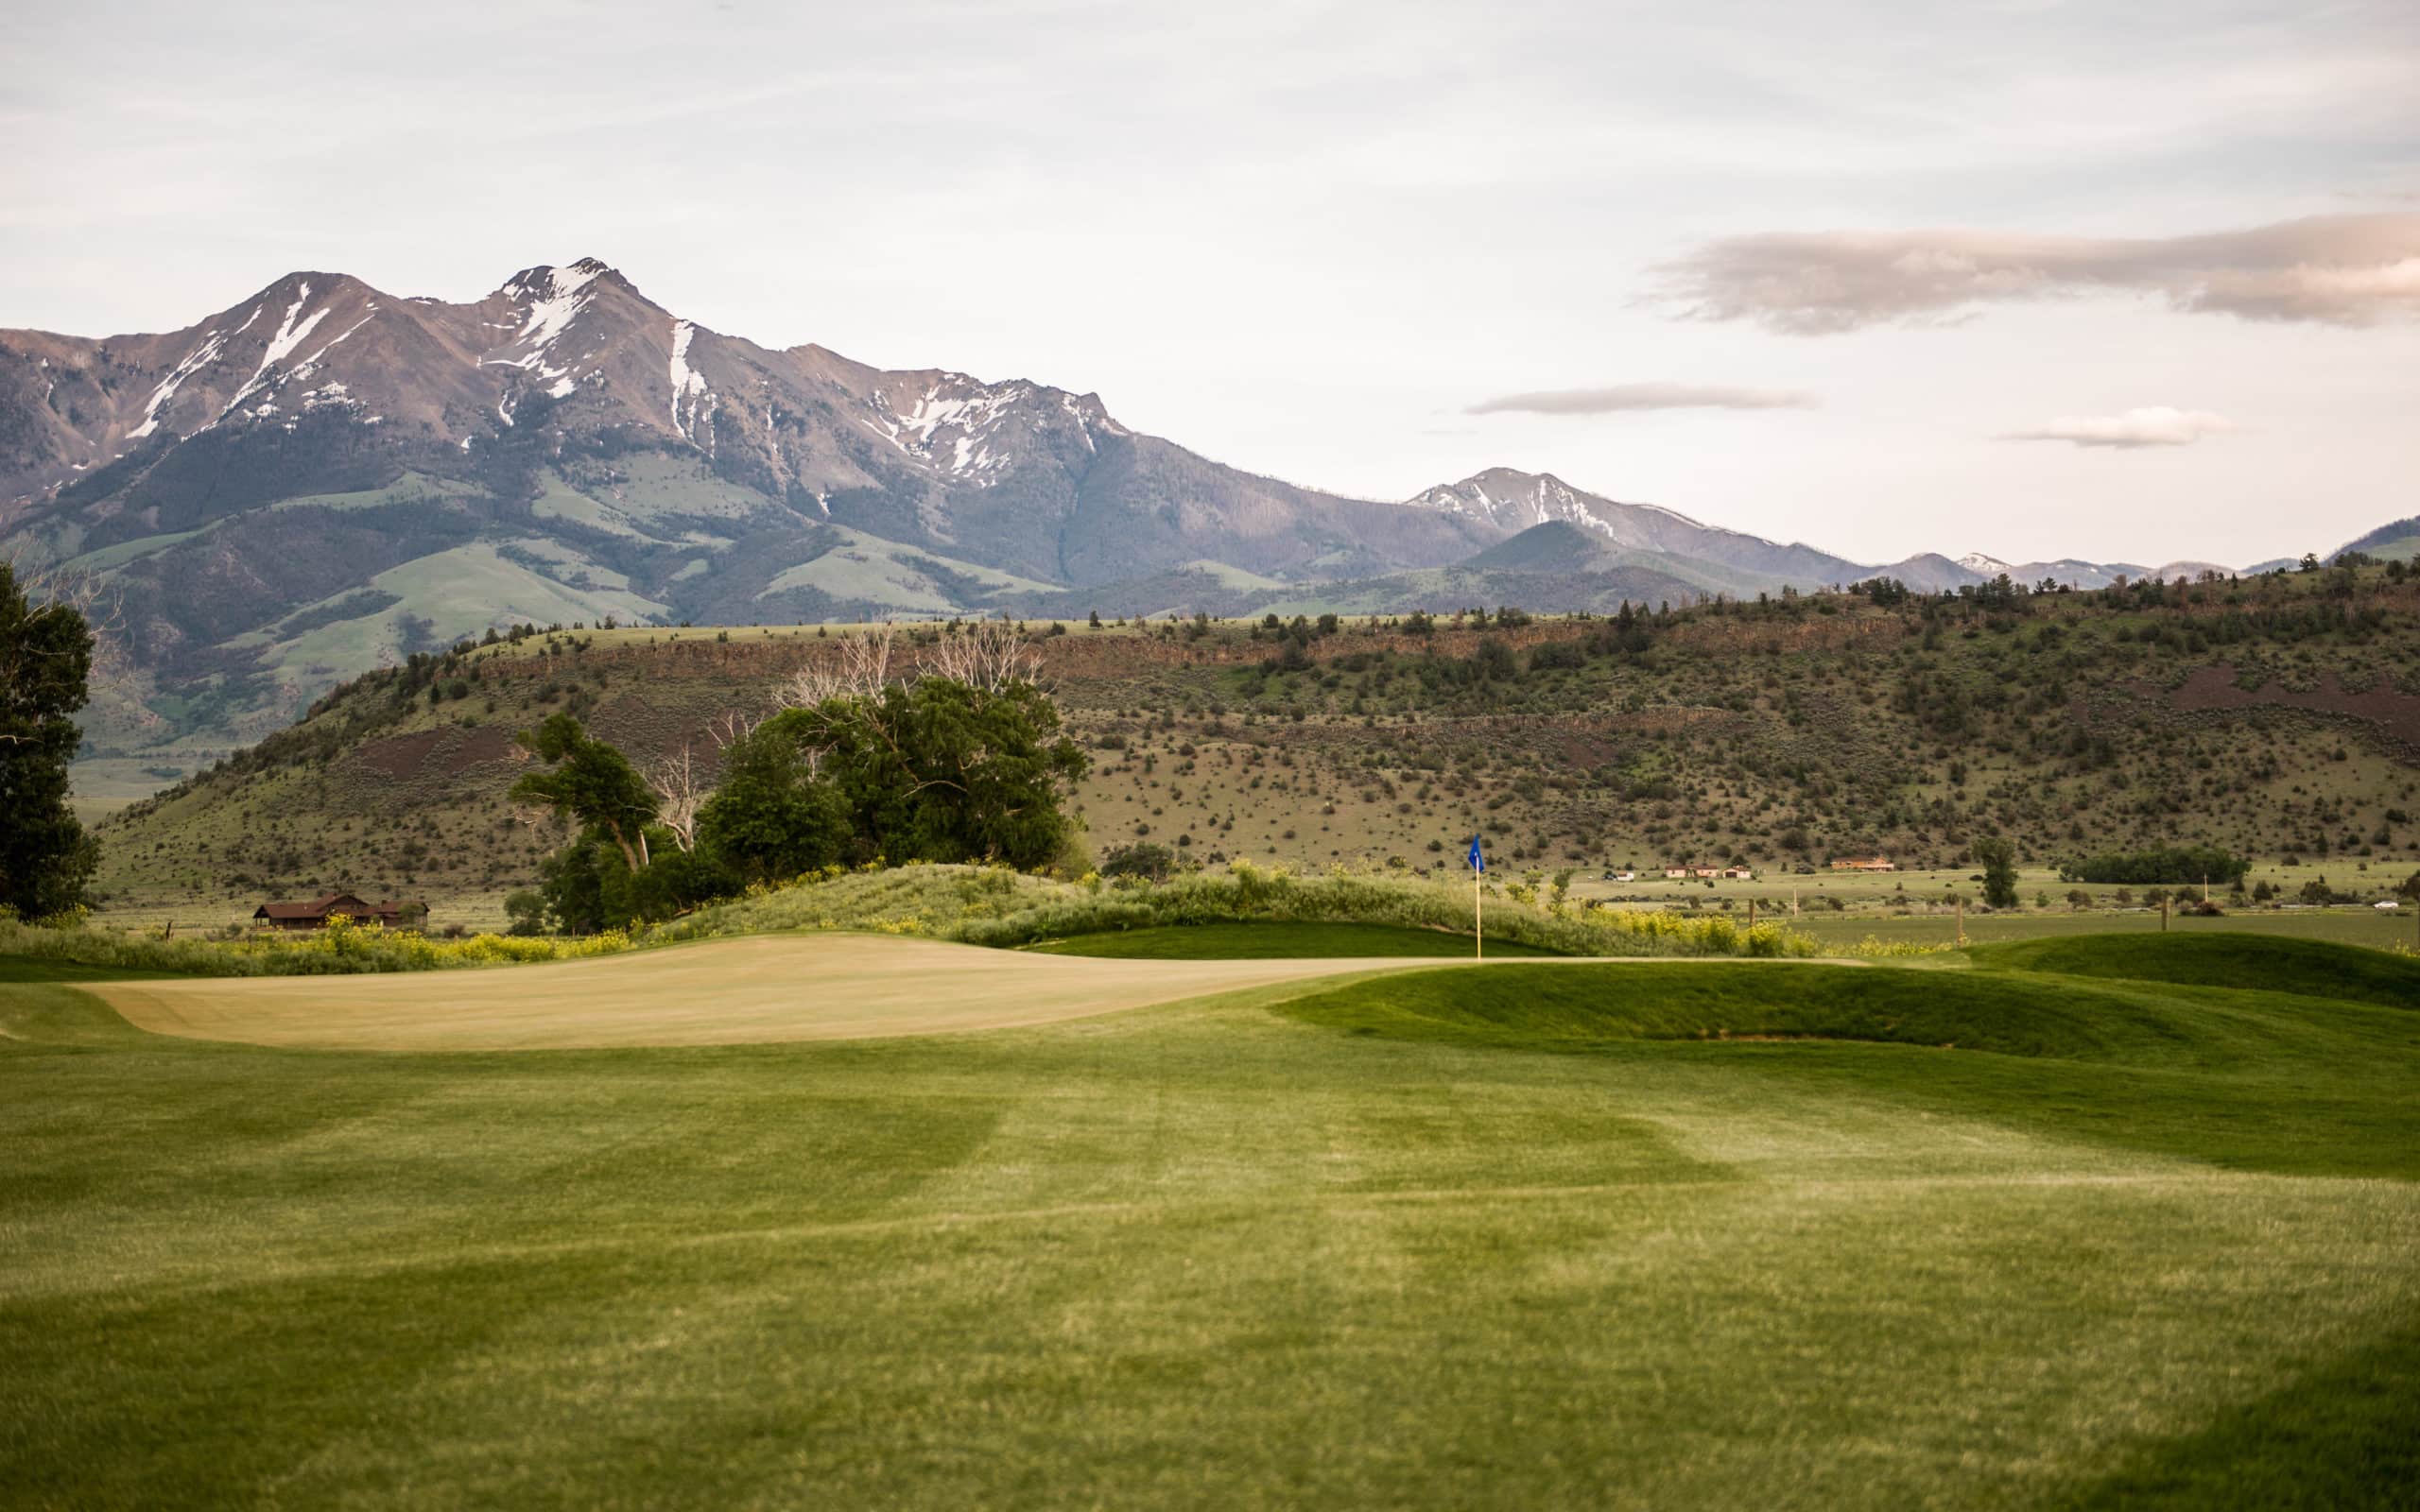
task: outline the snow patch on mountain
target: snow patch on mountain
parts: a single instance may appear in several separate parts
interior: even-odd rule
[[[1003,430],[1023,417],[1029,429],[1036,425],[1026,408],[1043,390],[1024,380],[986,386],[963,373],[947,372],[927,385],[907,414],[896,413],[887,394],[878,389],[869,395],[867,421],[878,434],[906,455],[955,478],[988,484],[1011,464],[1012,455],[1005,448],[994,452],[992,442],[1002,439]],[[1087,447],[1097,451],[1082,415],[1069,395],[1064,402],[1079,422]]]
[[[1479,473],[1456,484],[1433,487],[1407,503],[1480,521],[1515,532],[1549,521],[1564,521],[1614,540],[1619,535],[1613,524],[1596,512],[1589,498],[1549,473],[1525,478],[1520,473]],[[1631,505],[1624,507],[1652,512],[1696,529],[1707,528],[1686,516],[1656,505]]]
[[[297,324],[296,317],[309,300],[311,285],[305,282],[300,284],[296,299],[288,307],[276,334],[268,340],[255,372],[220,411],[221,419],[233,412],[249,397],[263,386],[265,377],[272,367],[298,348],[332,311],[333,306],[323,306]]]
[[[290,382],[305,379],[316,371],[322,358],[337,346],[342,343],[368,323],[376,315],[377,307],[373,302],[362,318],[339,335],[322,346],[290,373],[285,381]]]
[[[159,410],[171,399],[185,379],[216,359],[223,346],[223,339],[214,332],[206,332],[202,340],[155,388],[147,403],[144,422],[128,433],[129,439],[147,437],[157,429]]]
[[[605,270],[601,264],[586,261],[570,268],[542,268],[543,281],[524,284],[519,279],[507,285],[506,292],[516,300],[529,300],[514,344],[543,350],[566,329],[594,298],[583,291]]]
[[[699,444],[698,428],[701,419],[707,423],[707,447],[712,446],[711,418],[716,400],[703,374],[689,365],[687,357],[696,329],[691,321],[677,319],[673,322],[667,372],[671,387],[670,413],[674,428],[693,444]]]

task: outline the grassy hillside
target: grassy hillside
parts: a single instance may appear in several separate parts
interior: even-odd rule
[[[2420,1056],[2410,1009],[2009,969],[1519,965],[1396,975],[1387,990],[1297,985],[1024,1030],[840,1042],[478,1054],[262,1049],[136,1033],[61,971],[0,969],[0,1356],[16,1411],[0,1416],[0,1484],[29,1505],[767,1505],[2010,1506],[2399,1505],[2420,1473]],[[614,975],[681,954],[600,961],[594,1009],[693,1021],[711,999],[614,991]],[[424,1022],[444,1024],[453,977],[333,984],[426,987]],[[783,942],[929,952],[943,946],[862,938]]]
[[[1356,619],[1298,643],[1250,621],[1034,626],[1063,708],[1095,765],[1078,798],[1095,853],[1143,840],[1194,860],[1454,868],[1475,830],[1510,872],[1577,869],[1583,893],[1714,907],[1746,901],[1743,887],[1600,883],[1600,869],[1742,860],[1760,869],[1763,906],[1840,897],[1893,911],[1976,898],[1967,846],[1988,833],[2018,842],[2027,908],[2067,909],[2057,859],[2133,845],[2207,841],[2294,868],[2278,880],[2379,897],[2420,865],[2420,585],[2370,567],[2209,584],[2038,596],[1998,608],[1969,598],[1880,607],[1862,597],[1787,598],[1651,614],[1624,635],[1604,619]],[[719,630],[579,629],[448,655],[358,680],[325,698],[303,723],[105,826],[103,885],[121,912],[216,922],[239,902],[336,883],[430,896],[447,919],[495,920],[497,901],[560,836],[516,825],[501,796],[519,769],[510,733],[563,708],[642,757],[688,742],[704,753],[720,715],[762,712],[773,683],[835,647],[831,628],[758,626]],[[1829,856],[1884,850],[1919,875],[1841,880],[1823,870]]]

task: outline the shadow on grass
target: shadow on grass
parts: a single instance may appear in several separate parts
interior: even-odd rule
[[[2065,1512],[2108,1512],[2170,1508],[2360,1509],[2411,1508],[2420,1498],[2420,1329],[2394,1333],[2279,1390],[2223,1414],[2197,1433],[2160,1442],[2139,1452],[2121,1469],[2051,1505]]]

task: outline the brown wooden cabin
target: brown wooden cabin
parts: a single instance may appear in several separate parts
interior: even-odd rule
[[[426,918],[427,904],[414,901],[383,901],[373,904],[348,891],[334,891],[305,902],[266,902],[252,916],[256,925],[285,930],[313,930],[324,927],[330,918],[342,914],[359,923],[376,923],[389,928],[415,926]]]

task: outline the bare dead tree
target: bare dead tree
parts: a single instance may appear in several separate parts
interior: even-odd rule
[[[1003,620],[973,624],[959,634],[943,636],[931,648],[919,654],[916,670],[925,675],[946,678],[996,694],[1018,682],[1041,683],[1042,656],[1012,625]]]
[[[641,773],[660,800],[659,818],[672,832],[679,849],[685,853],[694,850],[698,812],[711,790],[702,781],[692,756],[691,748],[685,742],[676,754],[664,755],[648,764]]]
[[[834,696],[869,696],[877,693],[890,680],[894,632],[890,625],[856,635],[841,637],[836,645],[837,655],[825,664],[802,667],[772,691],[773,701],[778,708],[809,708]]]
[[[726,749],[750,736],[763,721],[763,717],[739,711],[727,711],[708,726],[707,733],[718,749]]]

